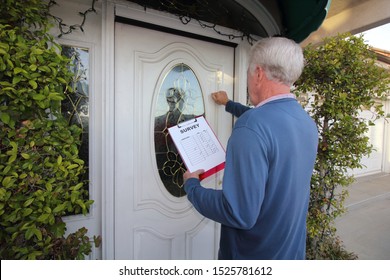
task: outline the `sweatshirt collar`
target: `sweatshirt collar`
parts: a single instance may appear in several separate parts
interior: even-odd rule
[[[296,99],[295,95],[291,93],[288,93],[284,94],[279,94],[268,98],[259,103],[256,107],[255,105],[256,108],[265,105],[265,104],[270,102],[273,101],[286,98],[291,98]]]

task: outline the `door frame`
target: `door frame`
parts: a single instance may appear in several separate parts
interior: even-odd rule
[[[114,136],[115,106],[114,98],[115,92],[115,67],[114,63],[115,59],[114,47],[115,37],[115,18],[118,17],[131,19],[139,22],[143,22],[166,28],[201,36],[206,37],[212,40],[214,39],[236,44],[235,53],[234,72],[235,77],[233,97],[234,100],[245,104],[247,99],[246,88],[247,57],[250,45],[247,41],[239,39],[230,40],[227,36],[222,36],[210,29],[205,29],[196,23],[192,22],[185,25],[175,16],[149,9],[146,11],[141,7],[134,3],[116,3],[109,1],[103,1],[102,6],[102,61],[104,66],[102,76],[103,99],[102,108],[102,166],[103,170],[102,175],[102,258],[110,260],[115,258],[114,246],[115,244],[115,213],[114,208],[115,198],[114,194],[115,180]],[[219,30],[227,34],[237,33],[237,31],[219,26]]]

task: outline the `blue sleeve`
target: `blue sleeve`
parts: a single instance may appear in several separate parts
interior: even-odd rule
[[[229,140],[222,190],[216,190],[203,188],[200,184],[199,180],[194,178],[187,180],[184,186],[189,200],[200,213],[206,217],[227,226],[243,229],[249,229],[253,227],[258,218],[264,197],[264,193],[268,170],[267,154],[264,146],[257,135],[249,129],[245,128],[234,129],[233,134]]]
[[[237,117],[239,117],[245,112],[251,108],[241,104],[241,103],[236,102],[229,100],[225,106],[225,111],[226,111],[232,114]]]

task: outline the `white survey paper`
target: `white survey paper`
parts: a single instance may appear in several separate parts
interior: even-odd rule
[[[203,178],[207,177],[219,171],[224,168],[225,156],[225,151],[211,128],[203,116],[191,120],[184,122],[172,127],[168,128],[170,135],[178,150],[188,170],[192,172],[202,169],[206,172],[202,177]]]

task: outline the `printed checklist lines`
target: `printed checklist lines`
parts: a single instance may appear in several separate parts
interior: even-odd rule
[[[203,161],[204,161],[210,156],[218,152],[218,149],[207,131],[203,130],[204,131],[198,132],[194,135],[186,137],[181,140],[181,144],[187,156],[190,160],[192,165],[197,165]]]

